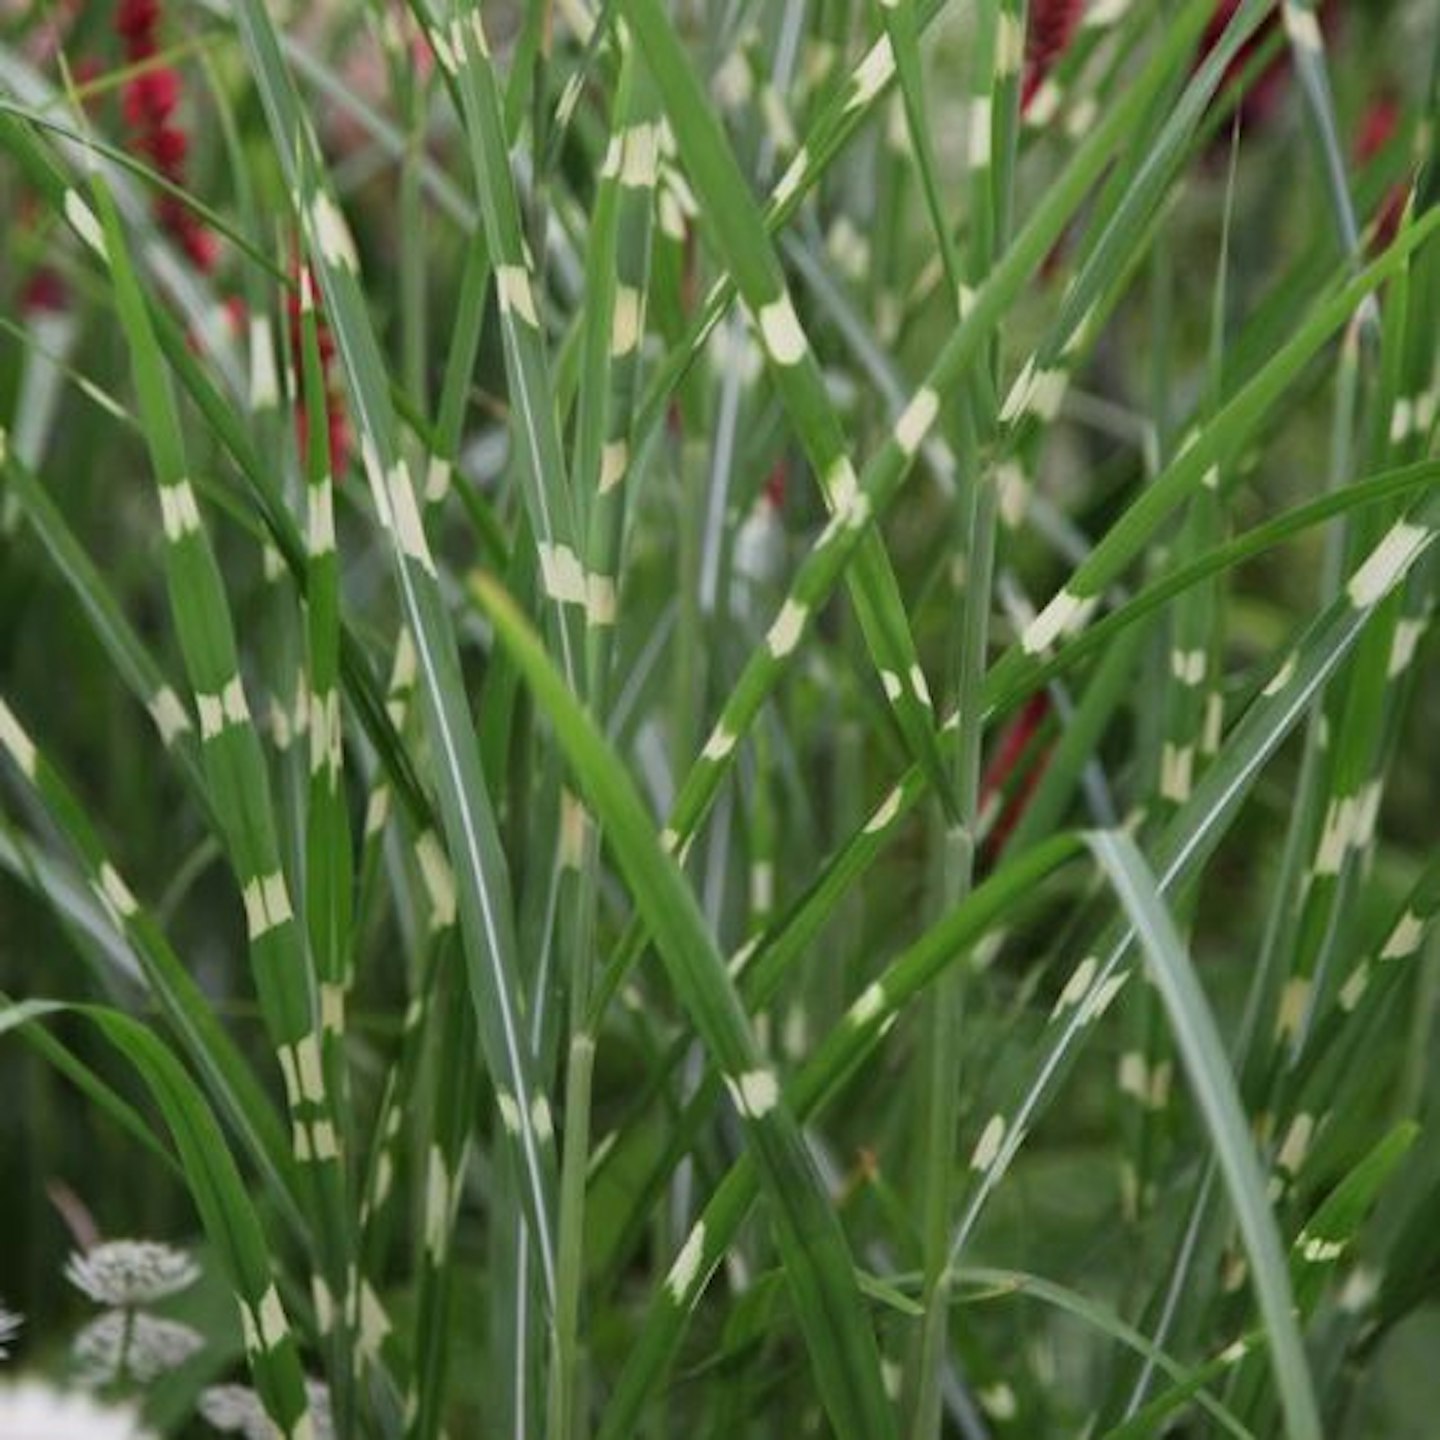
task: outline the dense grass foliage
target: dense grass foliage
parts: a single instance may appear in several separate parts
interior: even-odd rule
[[[329,0],[59,0],[0,8],[0,331],[0,1156],[0,1429],[46,1404],[79,1435],[602,1436],[1430,1436],[1440,1260],[1437,682],[1432,653],[1440,390],[1440,19],[1433,4],[1242,0],[731,0]]]

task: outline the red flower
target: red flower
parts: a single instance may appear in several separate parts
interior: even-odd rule
[[[333,389],[328,396],[327,427],[332,478],[342,477],[348,468],[351,446],[349,426],[342,398]]]
[[[1002,735],[997,748],[981,779],[979,797],[982,813],[993,805],[999,804],[999,812],[983,843],[983,852],[987,863],[994,864],[1020,819],[1043,773],[1049,757],[1048,749],[1034,760],[1007,799],[1004,792],[1026,755],[1049,712],[1050,705],[1047,692],[1041,690],[1033,695]]]
[[[1272,58],[1249,83],[1239,100],[1237,111],[1242,128],[1246,130],[1265,124],[1274,114],[1283,97],[1291,67],[1290,45],[1282,42],[1276,49]],[[1266,45],[1281,27],[1278,5],[1243,43],[1227,67],[1222,80],[1222,91],[1238,81],[1260,49]],[[1219,0],[1202,39],[1199,58],[1203,60],[1215,47],[1239,7],[1240,0]],[[1332,0],[1321,0],[1318,10],[1319,23],[1324,31],[1333,30],[1338,10]],[[1217,146],[1224,146],[1217,138]]]
[[[230,295],[223,303],[226,320],[233,338],[238,340],[244,333],[246,324],[247,311],[244,299],[238,295]]]
[[[181,73],[169,65],[149,68],[127,81],[122,90],[122,113],[131,132],[131,150],[153,162],[156,169],[174,186],[184,185],[184,169],[189,150],[189,137],[174,120],[182,95]],[[161,193],[153,202],[156,221],[201,273],[214,271],[219,259],[219,242],[183,200],[173,193]],[[160,0],[118,0],[114,24],[130,60],[144,60],[159,49]]]
[[[351,436],[343,398],[332,385],[326,390],[327,422],[326,429],[331,477],[335,479],[341,478],[348,469],[351,452]],[[302,406],[297,409],[296,418],[297,445],[303,454],[308,450],[309,427],[307,411]]]
[[[1398,127],[1401,111],[1398,103],[1394,97],[1387,94],[1370,103],[1362,117],[1360,130],[1355,143],[1354,151],[1357,161],[1364,164],[1375,158],[1393,137]]]
[[[1290,59],[1288,48],[1281,46],[1270,61],[1251,82],[1239,101],[1238,112],[1242,128],[1248,130],[1267,121],[1280,102],[1288,76]],[[1227,67],[1222,80],[1222,90],[1235,83],[1248,67],[1252,58],[1279,26],[1278,11],[1270,14],[1242,45]],[[1201,58],[1208,56],[1220,40],[1239,6],[1239,0],[1219,0],[1205,31],[1201,45]]]
[[[137,129],[162,125],[174,111],[180,98],[180,78],[177,71],[168,67],[159,67],[147,71],[130,80],[124,87],[122,105],[125,118],[129,125]]]
[[[1371,257],[1377,256],[1385,251],[1396,238],[1409,198],[1409,187],[1401,181],[1390,188],[1379,209],[1367,250]]]
[[[1364,114],[1354,148],[1355,159],[1361,164],[1369,163],[1389,144],[1398,130],[1401,116],[1400,106],[1394,96],[1386,94],[1371,103]],[[1408,199],[1409,187],[1408,182],[1400,181],[1390,187],[1380,204],[1373,226],[1368,249],[1371,255],[1377,255],[1389,247],[1399,229]]]
[[[764,482],[763,493],[769,504],[777,511],[783,509],[785,497],[787,476],[785,461],[777,461]]]
[[[213,271],[218,261],[218,241],[182,198],[166,192],[156,198],[154,212],[158,223],[168,234],[173,242],[183,250],[197,269],[207,274]]]
[[[20,303],[25,312],[62,312],[68,307],[69,297],[66,286],[57,272],[48,266],[42,264],[28,279],[21,292]]]
[[[178,183],[182,177],[189,146],[188,137],[183,131],[175,127],[162,126],[137,139],[136,149],[151,159],[159,171],[169,179]]]
[[[348,467],[351,450],[351,440],[343,395],[333,375],[335,341],[318,308],[315,315],[317,346],[324,374],[330,471],[334,478],[342,476]],[[298,262],[292,262],[292,278],[297,282],[288,290],[286,300],[293,372],[298,376],[303,372],[303,354],[301,330],[300,273]],[[302,455],[307,451],[309,434],[307,413],[303,400],[296,408],[297,443]],[[313,295],[319,295],[307,266],[304,278]]]
[[[1028,109],[1035,96],[1070,44],[1083,16],[1084,7],[1083,0],[1036,0],[1029,10],[1025,50],[1025,64],[1022,82],[1021,103],[1022,111]]]
[[[187,212],[186,220],[178,236],[180,245],[196,268],[203,273],[209,274],[216,268],[219,258],[219,243],[214,234],[191,213]]]
[[[160,17],[160,0],[119,0],[116,11],[115,30],[126,42],[151,39]]]

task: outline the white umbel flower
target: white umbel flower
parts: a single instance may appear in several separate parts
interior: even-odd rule
[[[215,1430],[243,1435],[244,1440],[275,1440],[280,1432],[266,1415],[260,1398],[252,1388],[238,1384],[210,1386],[201,1393],[198,1407],[201,1415]],[[328,1390],[322,1381],[306,1379],[307,1404],[316,1440],[334,1440],[334,1427]]]
[[[9,1345],[20,1328],[23,1322],[22,1317],[6,1309],[0,1304],[0,1360],[9,1356]]]
[[[152,1241],[118,1240],[99,1244],[86,1252],[72,1254],[65,1271],[66,1277],[93,1300],[100,1304],[124,1308],[146,1304],[185,1289],[198,1278],[199,1268],[187,1253],[173,1247]]]
[[[98,1388],[127,1377],[143,1385],[184,1364],[204,1346],[203,1337],[190,1326],[142,1312],[108,1311],[85,1327],[76,1338],[71,1351],[83,1384]]]
[[[0,1382],[0,1435],[7,1440],[155,1440],[154,1433],[140,1425],[136,1411],[131,1407],[104,1405],[84,1394],[62,1390],[43,1380],[28,1378],[10,1382]]]
[[[267,1418],[257,1393],[249,1387],[236,1384],[210,1386],[201,1393],[198,1404],[199,1413],[214,1428],[223,1432],[241,1434],[248,1440],[269,1440],[274,1433],[274,1426]]]

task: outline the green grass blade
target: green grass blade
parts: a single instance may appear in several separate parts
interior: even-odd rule
[[[1294,1299],[1285,1255],[1234,1076],[1211,1010],[1154,876],[1132,839],[1121,832],[1094,832],[1088,840],[1128,916],[1164,1004],[1172,1032],[1229,1193],[1250,1262],[1249,1270],[1265,1325],[1272,1366],[1287,1419],[1287,1433],[1299,1440],[1319,1440],[1323,1428],[1299,1328],[1294,1317]]]
[[[805,1123],[834,1095],[889,1032],[901,1010],[1050,874],[1083,852],[1079,839],[1060,835],[1041,844],[985,882],[872,981],[850,1005],[840,1025],[826,1037],[785,1090],[796,1117]],[[600,1440],[616,1440],[632,1434],[648,1398],[673,1362],[683,1337],[684,1323],[698,1304],[757,1194],[757,1175],[749,1155],[727,1174],[692,1227],[669,1273],[665,1294],[653,1303],[605,1412]]]
[[[574,501],[569,485],[544,343],[543,316],[544,296],[526,254],[519,206],[511,180],[502,102],[478,5],[461,0],[448,36],[432,28],[430,40],[458,92],[480,203],[487,249],[492,263],[509,380],[512,427],[521,457],[520,472],[527,511],[540,558],[543,587],[553,615],[553,634],[567,680],[577,685],[583,674],[581,620],[590,626],[613,623],[613,596],[598,588],[580,564]],[[643,312],[632,316],[636,328],[628,343],[634,349],[643,331]]]
[[[983,1267],[965,1267],[956,1272],[957,1282],[978,1288],[979,1294],[960,1296],[962,1303],[988,1302],[1013,1296],[1032,1297],[1056,1308],[1101,1331],[1147,1359],[1173,1380],[1186,1401],[1197,1401],[1213,1421],[1227,1434],[1253,1439],[1253,1435],[1230,1409],[1208,1392],[1208,1384],[1234,1362],[1223,1359],[1190,1370],[1158,1348],[1116,1314],[1082,1294],[1040,1276],[1016,1271]]]
[[[774,1208],[778,1240],[800,1324],[806,1335],[819,1389],[838,1434],[857,1437],[893,1434],[893,1417],[882,1385],[874,1334],[862,1305],[848,1248],[792,1113],[779,1098],[779,1081],[760,1051],[706,924],[675,862],[661,848],[638,795],[504,593],[482,577],[473,583],[477,596],[556,729],[556,734],[654,933],[670,977],[727,1081]]]
[[[472,993],[489,1070],[493,1076],[514,1162],[523,1178],[520,1189],[535,1236],[548,1294],[554,1289],[553,1215],[555,1163],[550,1106],[523,1036],[508,874],[491,803],[475,750],[454,635],[420,517],[411,476],[402,457],[380,356],[359,287],[358,264],[345,222],[322,178],[316,143],[283,62],[272,20],[257,0],[244,0],[238,15],[241,33],[259,86],[272,139],[291,184],[296,187],[305,240],[345,372],[347,397],[358,425],[376,511],[390,544],[396,580],[415,651],[441,814],[453,866]]]
[[[271,1419],[286,1440],[300,1440],[313,1426],[302,1381],[297,1342],[275,1284],[270,1249],[248,1194],[214,1120],[194,1086],[170,1051],[140,1024],[116,1013],[93,1009],[87,1012],[113,1045],[137,1069],[172,1134],[192,1197],[206,1232],[228,1272],[241,1313],[248,1364]]]
[[[738,290],[757,327],[777,387],[832,513],[843,518],[851,510],[857,486],[846,439],[827,397],[817,361],[796,316],[784,276],[737,163],[694,76],[690,62],[657,0],[627,0],[626,8],[666,108],[669,122],[703,208],[703,217],[734,276]],[[856,561],[854,601],[902,734],[942,797],[950,791],[934,736],[934,720],[928,689],[919,666],[898,586],[877,534],[865,533]],[[936,416],[928,407],[911,418],[923,438]]]
[[[7,704],[0,699],[0,728],[9,757],[75,852],[110,926],[129,942],[144,977],[166,1019],[205,1082],[217,1106],[271,1186],[283,1214],[298,1238],[308,1235],[308,1222],[302,1213],[301,1192],[280,1119],[236,1047],[214,1015],[210,1002],[189,974],[148,908],[139,902],[103,844],[74,791],[27,733]]]

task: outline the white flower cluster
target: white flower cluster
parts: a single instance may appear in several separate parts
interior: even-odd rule
[[[4,1306],[0,1304],[0,1359],[7,1358],[9,1353],[9,1345],[20,1328],[23,1322],[21,1316],[7,1310]]]
[[[73,1254],[64,1272],[75,1286],[106,1310],[80,1332],[71,1350],[79,1382],[97,1389],[127,1379],[143,1386],[183,1364],[202,1348],[204,1338],[189,1325],[156,1316],[141,1308],[189,1287],[199,1276],[198,1266],[184,1251],[151,1241],[119,1240],[98,1244],[83,1254]]]
[[[41,1379],[27,1378],[9,1382],[0,1382],[0,1435],[7,1440],[155,1440],[153,1433],[140,1425],[133,1407],[102,1405],[89,1396],[59,1389]]]
[[[240,1434],[246,1440],[275,1440],[280,1432],[266,1414],[259,1396],[251,1387],[235,1384],[208,1387],[202,1394],[199,1403],[200,1414],[214,1428],[223,1432]],[[316,1440],[334,1440],[334,1426],[328,1389],[322,1381],[306,1379],[307,1404]]]
[[[66,1277],[96,1303],[122,1309],[151,1303],[187,1288],[199,1277],[198,1267],[185,1252],[157,1242],[132,1240],[117,1240],[96,1245],[83,1254],[73,1254],[66,1268]]]
[[[146,1313],[108,1310],[82,1330],[73,1343],[72,1353],[81,1383],[98,1389],[128,1376],[141,1385],[146,1384],[187,1362],[203,1345],[203,1337],[190,1326]]]

